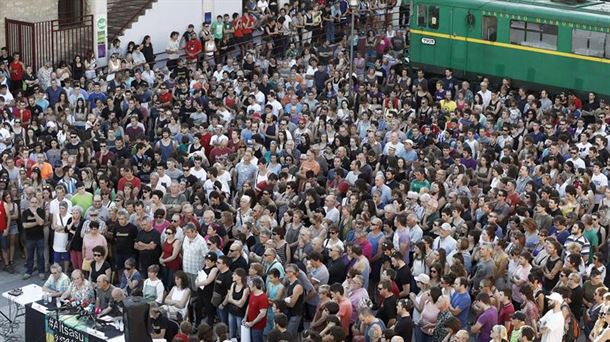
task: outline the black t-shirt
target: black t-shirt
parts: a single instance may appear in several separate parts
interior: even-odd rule
[[[346,276],[346,271],[345,273],[346,268],[342,258],[338,258],[337,260],[329,260],[327,267],[329,274],[329,279],[328,284],[341,283],[345,280]]]
[[[403,285],[407,284],[411,284],[411,281],[412,275],[407,265],[404,265],[404,266],[397,270],[396,281],[398,287],[401,292],[403,291]]]
[[[118,149],[115,147],[111,149],[111,150],[117,159],[128,159],[131,157],[131,153],[127,147],[123,147],[122,149]]]
[[[404,340],[406,342],[411,342],[412,338],[413,326],[412,316],[407,316],[405,317],[401,317],[398,319],[394,329],[396,336],[401,336]]]
[[[386,326],[389,326],[389,321],[396,318],[397,313],[396,312],[397,300],[396,296],[392,295],[383,299],[382,305],[379,309],[377,317],[383,321]]]
[[[245,270],[248,270],[248,265],[247,261],[242,257],[244,256],[240,256],[237,260],[232,260],[232,261],[229,267],[231,271],[235,271],[237,268],[241,268]]]
[[[267,338],[267,341],[269,342],[290,341],[291,341],[293,337],[292,336],[288,331],[281,332],[276,328],[270,332]]]
[[[222,296],[225,297],[232,283],[232,273],[229,269],[227,271],[223,273],[219,273],[215,281],[214,292],[216,292]]]
[[[95,263],[92,263],[91,268],[90,277],[91,281],[95,283],[97,281],[97,277],[100,275],[105,274],[106,270],[110,269],[111,267],[110,263],[108,261],[104,261],[103,265],[101,266],[99,270],[95,270]]]
[[[151,324],[153,333],[158,334],[164,329],[167,331],[168,327],[168,318],[162,313],[156,318],[151,317]]]
[[[139,251],[139,259],[140,265],[150,265],[158,263],[158,260],[161,255],[162,249],[161,251],[160,233],[154,229],[151,229],[149,232],[142,230],[138,233],[135,242],[141,242],[146,244],[152,242],[156,243],[156,248],[152,250],[143,250]]]
[[[26,228],[25,230],[26,240],[37,240],[44,239],[44,234],[43,225],[37,225],[30,228]],[[23,223],[32,223],[36,222],[36,218],[31,210],[32,209],[26,209],[23,214]],[[41,208],[37,208],[36,211],[39,217],[44,220],[45,218],[45,210]]]
[[[124,226],[117,224],[114,228],[114,246],[116,249],[116,253],[122,255],[135,255],[134,243],[138,235],[138,231],[136,226],[130,223],[129,223]]]

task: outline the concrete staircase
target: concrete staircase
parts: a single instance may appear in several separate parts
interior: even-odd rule
[[[125,30],[131,27],[147,10],[151,8],[153,4],[157,0],[108,0],[107,4],[108,12],[108,42],[111,43],[115,38],[119,38]]]

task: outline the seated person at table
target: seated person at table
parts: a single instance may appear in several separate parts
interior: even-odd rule
[[[154,302],[150,304],[150,316],[152,329],[151,336],[154,339],[163,339],[169,336],[168,331],[169,321],[166,315],[162,311],[160,307]]]
[[[63,273],[62,268],[58,263],[55,263],[50,266],[50,275],[46,282],[44,283],[43,287],[43,291],[47,293],[52,297],[59,297],[67,290],[70,285],[70,277]]]
[[[133,295],[137,296],[142,295],[142,285],[143,283],[142,278],[139,272],[136,268],[136,262],[134,258],[130,258],[125,261],[124,266],[124,270],[121,279],[120,287],[128,296]]]
[[[187,275],[182,271],[177,271],[174,276],[175,280],[175,285],[164,299],[164,304],[161,308],[166,312],[168,317],[180,321],[186,316],[188,303],[190,296],[190,290]]]
[[[158,265],[152,265],[148,267],[148,278],[144,281],[143,286],[143,297],[149,302],[156,302],[159,304],[163,304],[163,297],[165,289],[162,281],[158,277],[159,270],[160,270]]]
[[[123,301],[125,298],[125,294],[121,289],[114,287],[111,293],[111,299],[108,305],[108,307],[112,309],[108,312],[106,314],[112,317],[122,317],[124,309]]]
[[[112,307],[109,306],[110,302],[112,298],[112,292],[115,288],[110,282],[108,277],[104,274],[97,276],[96,301],[96,310],[101,310],[99,314],[100,316],[105,315],[112,311]]]
[[[93,288],[89,282],[85,279],[82,271],[77,269],[72,272],[72,282],[66,291],[60,296],[61,300],[77,301],[86,304],[94,303],[95,299],[95,294]]]

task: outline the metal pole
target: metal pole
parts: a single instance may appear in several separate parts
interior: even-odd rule
[[[355,14],[354,12],[356,9],[355,5],[350,8],[352,9],[351,18],[351,23],[350,44],[350,53],[349,76],[348,74],[349,80],[349,93],[350,97],[352,96],[353,92],[353,78],[352,76],[353,72],[354,54],[354,32],[355,18]]]

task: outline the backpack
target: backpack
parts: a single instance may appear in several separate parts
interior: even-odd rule
[[[578,321],[573,314],[568,305],[564,303],[562,306],[562,310],[566,306],[569,312],[569,316],[565,323],[564,332],[564,337],[563,341],[568,342],[572,342],[577,340],[581,333],[581,329]]]

